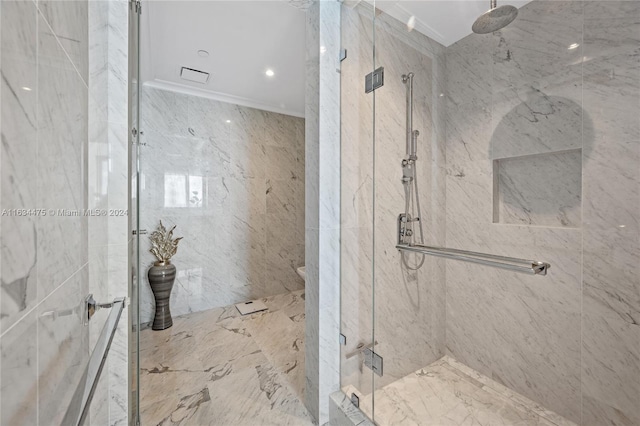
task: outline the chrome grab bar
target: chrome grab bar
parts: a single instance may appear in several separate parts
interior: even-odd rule
[[[117,298],[112,303],[104,304],[96,304],[91,297],[90,305],[97,305],[101,307],[110,307],[111,309],[109,316],[103,328],[78,386],[73,396],[62,423],[64,425],[72,425],[77,426],[82,425],[89,412],[89,409],[98,381],[107,358],[108,353],[122,313],[125,305],[125,298]]]
[[[546,275],[551,265],[545,262],[523,259],[495,255],[476,252],[415,244],[398,243],[395,247],[399,250],[446,258],[479,264],[512,271],[534,275]]]

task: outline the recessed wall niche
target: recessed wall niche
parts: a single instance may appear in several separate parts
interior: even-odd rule
[[[498,159],[493,160],[494,197],[493,223],[579,228],[581,224],[582,149],[569,150]]]

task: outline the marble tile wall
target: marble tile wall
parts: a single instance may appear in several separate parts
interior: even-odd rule
[[[48,209],[79,211],[88,207],[87,153],[88,149],[88,2],[39,2],[8,1],[1,4],[1,26],[2,83],[1,87],[2,143],[0,171],[2,175],[2,209],[44,209],[47,214],[3,215],[0,233],[2,269],[0,323],[1,378],[0,403],[3,424],[54,424],[62,419],[89,355],[89,332],[82,324],[82,302],[89,289],[88,217],[55,215]]]
[[[604,4],[584,2],[583,65],[583,105],[585,117],[583,148],[583,183],[582,362],[583,424],[588,425],[610,424],[627,425],[640,423],[640,409],[637,403],[640,398],[640,329],[639,325],[640,301],[640,206],[640,1],[615,1]]]
[[[340,389],[340,346],[337,338],[340,330],[340,193],[341,172],[340,167],[340,79],[339,68],[341,4],[337,2],[314,2],[307,10],[306,40],[305,139],[305,177],[306,181],[305,196],[305,296],[305,374],[306,378],[305,405],[318,424],[326,424],[329,420],[329,395]]]
[[[89,209],[100,209],[110,212],[124,212],[89,218],[89,287],[96,300],[110,300],[128,295],[128,218],[126,211],[128,205],[127,98],[127,34],[128,30],[127,21],[128,4],[126,0],[111,1],[90,1],[88,10],[89,22],[89,148],[88,159]],[[123,314],[118,326],[118,330],[111,347],[106,367],[100,380],[99,391],[92,403],[92,421],[97,424],[126,424],[128,417],[128,379],[126,375],[128,355],[128,316]],[[109,313],[104,311],[99,313],[90,324],[90,347],[93,347]]]
[[[107,65],[108,99],[107,103],[108,119],[108,138],[110,167],[108,177],[108,204],[110,212],[117,212],[108,216],[108,247],[107,251],[108,267],[108,300],[120,297],[128,297],[130,303],[135,303],[129,281],[132,265],[129,256],[129,245],[133,239],[129,229],[129,220],[136,212],[128,211],[130,186],[128,165],[130,159],[128,139],[128,60],[128,24],[129,2],[125,0],[109,0],[108,5],[108,61]],[[129,405],[130,377],[128,377],[130,356],[129,337],[135,330],[135,324],[130,323],[131,315],[122,314],[110,351],[108,376],[109,384],[109,425],[128,425],[131,412]],[[129,214],[120,214],[124,211]]]
[[[0,169],[2,176],[1,209],[44,209],[47,213],[22,216],[3,214],[0,231],[2,272],[0,318],[1,381],[0,412],[2,424],[60,424],[108,313],[100,312],[88,327],[83,326],[83,303],[85,295],[92,292],[98,300],[109,300],[114,292],[109,287],[110,264],[108,244],[116,238],[127,238],[126,233],[110,236],[108,216],[82,216],[83,209],[108,209],[110,197],[117,193],[127,194],[126,169],[126,152],[123,172],[112,154],[108,102],[110,68],[116,63],[108,50],[108,38],[115,28],[126,34],[128,5],[125,1],[81,1],[7,1],[0,4],[1,30],[2,86],[0,92],[2,146]],[[127,420],[126,403],[119,413],[110,402],[117,394],[127,395],[127,381],[115,381],[106,372],[102,377],[91,408],[90,421],[95,424],[116,424]],[[125,48],[120,47],[120,60],[124,59],[124,104],[126,117],[126,36]],[[124,182],[109,185],[109,173],[122,173]],[[124,21],[109,18],[109,10],[119,7]],[[125,262],[125,280],[117,295],[127,295]],[[121,351],[125,356],[125,366],[117,366],[126,372],[126,339]],[[64,209],[74,213],[65,215],[50,210]]]
[[[249,108],[184,94],[143,86],[141,109],[142,150],[141,155],[141,228],[150,232],[157,227],[159,219],[167,226],[177,225],[176,234],[185,238],[180,242],[174,262],[178,269],[171,302],[172,314],[179,315],[223,306],[303,288],[303,282],[295,271],[304,261],[304,120],[300,118]],[[154,308],[153,297],[145,275],[141,288],[141,323],[152,322]],[[141,238],[141,253],[143,275],[155,259],[148,251],[149,238]]]
[[[640,333],[637,324],[640,300],[638,217],[640,181],[640,110],[640,2],[632,1],[598,3],[587,1],[534,1],[521,8],[518,18],[506,28],[489,36],[471,35],[447,48],[447,128],[446,243],[450,247],[543,260],[553,264],[548,277],[531,277],[452,262],[447,263],[447,352],[458,360],[582,425],[632,425],[640,421],[637,405],[640,395],[637,378],[640,374]],[[494,219],[494,159],[537,159],[571,155],[564,161],[549,161],[542,167],[549,168],[539,192],[530,184],[519,201],[512,202],[510,226]],[[556,186],[562,201],[521,208],[537,198],[549,201],[548,188]],[[515,186],[529,166],[509,168]]]
[[[444,263],[438,259],[426,258],[423,267],[416,272],[410,271],[403,265],[395,246],[397,239],[397,215],[404,211],[404,189],[401,182],[402,173],[401,162],[405,155],[405,114],[406,90],[401,75],[414,72],[414,128],[419,130],[418,165],[421,200],[426,242],[433,245],[444,245],[444,134],[443,97],[439,96],[444,90],[444,47],[416,32],[408,32],[403,24],[378,11],[375,17],[375,66],[372,53],[372,10],[360,5],[354,8],[343,6],[342,31],[342,47],[347,49],[348,57],[341,65],[342,102],[341,135],[342,188],[341,215],[342,233],[341,240],[342,306],[341,329],[347,338],[347,345],[342,347],[342,386],[353,384],[364,395],[371,395],[372,386],[377,389],[443,356],[445,352]],[[380,378],[362,366],[362,355],[358,354],[357,345],[370,343],[374,338],[376,352],[384,357],[384,376]],[[369,94],[363,92],[363,78],[375,67],[384,67],[384,86]],[[409,335],[399,330],[421,330]],[[408,261],[412,264],[417,260],[408,255]],[[373,129],[375,93],[375,134]],[[375,287],[375,306],[371,305]],[[375,320],[375,334],[371,329]]]

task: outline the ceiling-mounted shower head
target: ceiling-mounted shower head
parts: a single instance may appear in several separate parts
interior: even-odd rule
[[[484,34],[491,33],[505,27],[513,21],[517,17],[518,9],[511,5],[506,5],[498,7],[496,0],[491,0],[491,9],[486,12],[476,19],[472,27],[473,33]]]

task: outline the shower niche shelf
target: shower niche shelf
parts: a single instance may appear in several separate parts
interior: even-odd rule
[[[537,154],[493,159],[493,223],[554,227],[577,228],[581,227],[582,163],[582,149],[574,149]]]

